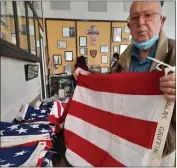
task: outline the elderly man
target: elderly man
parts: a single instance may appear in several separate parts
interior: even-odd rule
[[[157,59],[173,66],[175,66],[176,62],[176,57],[175,40],[168,39],[163,31],[163,26],[165,22],[166,18],[162,14],[160,2],[144,1],[134,1],[131,6],[128,26],[130,30],[132,37],[131,45],[127,48],[121,56],[120,62],[116,65],[114,72],[144,72],[151,71],[155,70],[156,63],[151,61],[152,60],[147,59],[147,56]],[[174,110],[169,130],[164,149],[163,153],[163,157],[161,165],[166,166],[174,166],[175,158],[176,138],[175,140],[176,128],[176,113]],[[175,74],[171,74],[165,76],[160,79],[160,90],[163,92],[167,99],[174,101],[176,100],[176,79]],[[81,69],[77,69],[75,72],[75,79],[80,74],[86,75],[91,74]]]

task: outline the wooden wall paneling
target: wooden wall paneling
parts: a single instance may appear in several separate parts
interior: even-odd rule
[[[130,43],[129,39],[130,33],[125,33],[125,27],[127,24],[127,22],[120,22],[116,21],[118,22],[112,22],[112,35],[111,39],[112,43],[111,50],[111,55],[113,55],[114,51],[113,53],[113,48],[114,46],[118,46],[118,51],[120,48],[120,44],[125,44],[129,45]],[[113,28],[116,27],[121,27],[122,29],[122,41],[120,42],[113,42]],[[123,41],[123,38],[127,38],[129,40],[127,41]]]
[[[62,31],[63,27],[74,27],[75,29],[75,21],[61,20],[46,20],[47,37],[48,47],[48,52],[50,60],[53,62],[53,55],[58,54],[60,54],[62,57],[62,65],[59,66],[56,72],[57,73],[63,73],[64,71],[64,66],[68,64],[72,65],[72,69],[74,69],[74,67],[76,60],[76,37],[63,37],[62,35]],[[65,62],[64,52],[66,51],[73,51],[73,62]],[[57,42],[60,40],[62,40],[67,42],[67,47],[68,48],[64,49],[57,48]],[[50,71],[50,74],[54,74],[54,69],[53,67]]]
[[[88,51],[87,55],[83,55],[87,57],[88,57],[88,65],[94,65],[107,66],[109,67],[110,63],[110,36],[111,28],[110,30],[111,24],[110,22],[100,21],[99,22],[95,21],[77,21],[77,49],[78,57],[80,54],[80,48],[82,47],[79,47],[79,37],[82,36],[86,36],[87,38],[87,47],[83,47],[88,49]],[[92,25],[95,25],[96,29],[100,30],[99,31],[99,35],[96,35],[96,43],[94,46],[91,42],[91,35],[87,35],[87,30],[91,30],[90,29]],[[100,50],[101,45],[107,45],[109,48],[109,49],[108,53],[101,53]],[[106,64],[101,64],[101,56],[103,55],[107,55],[108,57],[108,63]],[[90,50],[97,50],[97,54],[95,58],[91,58],[93,57],[90,55]]]

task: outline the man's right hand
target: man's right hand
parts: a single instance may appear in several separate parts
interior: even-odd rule
[[[79,75],[79,74],[84,75],[90,75],[91,73],[82,69],[79,67],[75,70],[74,75],[75,80],[77,80],[77,79]]]

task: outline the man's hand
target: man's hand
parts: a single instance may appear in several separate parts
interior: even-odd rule
[[[165,97],[169,100],[174,101],[176,101],[176,75],[174,74],[169,74],[171,75],[166,75],[160,78],[160,89],[163,93],[164,92]]]
[[[91,73],[80,68],[77,68],[74,73],[74,77],[76,81],[77,79],[79,75],[79,74],[86,75],[90,75]]]

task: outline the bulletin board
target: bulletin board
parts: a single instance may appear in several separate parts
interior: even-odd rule
[[[92,21],[77,21],[77,51],[78,55],[82,55],[80,53],[80,45],[80,37],[86,37],[87,39],[87,46],[83,48],[87,48],[87,54],[83,55],[88,58],[88,65],[100,65],[100,67],[109,67],[110,65],[110,51],[111,41],[110,37],[111,29],[111,22],[104,22],[98,21],[100,22]],[[94,25],[96,30],[100,31],[98,32],[100,33],[96,35],[96,40],[95,44],[92,44],[91,37],[91,35],[86,33],[88,32],[86,31],[90,30],[92,25]],[[104,53],[101,53],[101,46],[108,46],[108,52]],[[96,56],[93,58],[90,53],[90,50],[96,50],[97,52]],[[103,64],[102,63],[102,56],[107,56],[108,62]]]
[[[76,37],[63,37],[63,27],[74,27],[75,29],[75,21],[61,20],[46,20],[46,28],[47,36],[48,54],[49,58],[53,66],[53,55],[61,55],[61,60],[62,64],[55,70],[55,73],[63,73],[65,65],[71,64],[73,70],[76,62]],[[73,60],[69,62],[66,62],[65,59],[65,51],[69,51],[72,52],[73,58]],[[66,41],[66,48],[59,48],[57,47],[58,41]],[[54,68],[50,68],[50,74],[54,74]]]
[[[112,44],[111,49],[111,55],[113,55],[114,51],[114,47],[117,47],[118,49],[118,53],[121,54],[120,51],[121,45],[129,45],[130,43],[130,34],[129,29],[127,25],[127,22],[112,22],[112,31],[111,35],[112,33],[111,40],[112,41],[111,44]],[[116,41],[115,43],[113,36],[114,38],[114,28],[121,28],[121,41]]]

